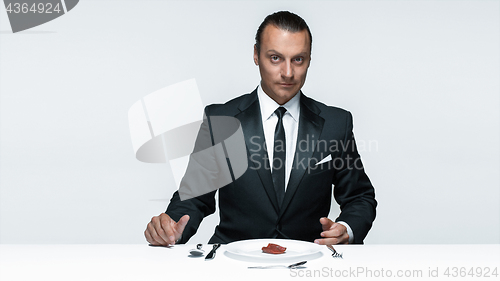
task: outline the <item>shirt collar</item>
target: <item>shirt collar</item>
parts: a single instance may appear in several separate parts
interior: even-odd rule
[[[262,89],[261,85],[258,86],[257,93],[261,110],[262,120],[263,122],[269,119],[274,113],[274,112],[280,105],[266,94]],[[282,106],[288,109],[286,113],[290,114],[293,119],[297,122],[299,117],[300,107],[300,90],[295,96]]]

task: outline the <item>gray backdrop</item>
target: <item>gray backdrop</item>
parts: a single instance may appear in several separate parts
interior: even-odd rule
[[[155,90],[192,78],[196,79],[204,104],[226,101],[238,95],[252,91],[259,83],[258,69],[252,61],[254,37],[257,27],[267,14],[284,9],[298,13],[308,22],[313,34],[312,61],[304,92],[317,100],[349,110],[354,114],[354,130],[366,169],[375,187],[379,204],[377,218],[365,242],[373,244],[420,243],[500,243],[499,145],[500,5],[497,1],[92,1],[81,2],[66,15],[24,32],[12,34],[6,13],[2,5],[0,16],[0,243],[146,243],[142,233],[151,217],[164,211],[171,195],[176,188],[168,164],[144,164],[135,159],[129,134],[127,112],[132,104]],[[191,242],[207,242],[218,219],[211,215]],[[340,211],[334,206],[331,218]]]

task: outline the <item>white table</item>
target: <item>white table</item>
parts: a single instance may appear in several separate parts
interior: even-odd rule
[[[314,276],[326,279],[346,279],[374,277],[378,276],[378,280],[441,280],[446,278],[445,272],[448,268],[448,279],[469,280],[500,280],[500,245],[352,245],[336,246],[336,250],[343,253],[343,259],[333,259],[330,251],[325,246],[322,257],[308,261],[304,268],[292,270],[284,269],[248,269],[247,267],[258,263],[235,260],[225,256],[224,244],[218,251],[214,260],[206,261],[202,258],[188,257],[188,251],[196,245],[177,245],[170,248],[141,245],[11,245],[2,244],[0,248],[0,281],[27,280],[165,280],[179,278],[186,280],[217,280],[281,280],[291,278]],[[481,271],[483,275],[489,269],[490,277],[478,277],[477,273]],[[491,275],[496,267],[497,277]],[[471,269],[476,273],[474,277],[470,275]],[[209,249],[210,245],[204,245],[204,249]],[[394,278],[401,274],[402,278]],[[431,277],[437,274],[439,278]]]

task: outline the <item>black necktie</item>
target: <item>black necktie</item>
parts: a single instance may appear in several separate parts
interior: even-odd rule
[[[278,205],[281,207],[285,192],[285,172],[286,150],[286,144],[285,133],[283,123],[283,117],[286,111],[285,107],[280,107],[274,112],[278,117],[278,121],[275,129],[274,138],[274,149],[273,158],[272,175],[274,186],[278,201]]]

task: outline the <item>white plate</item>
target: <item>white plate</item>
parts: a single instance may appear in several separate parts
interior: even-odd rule
[[[318,258],[323,255],[321,246],[310,242],[284,239],[254,239],[250,240],[244,240],[230,243],[225,246],[225,255],[231,258],[244,261],[259,262],[297,262],[305,260],[310,260]],[[262,251],[262,247],[266,247],[270,242],[287,248],[284,254],[267,254]]]

